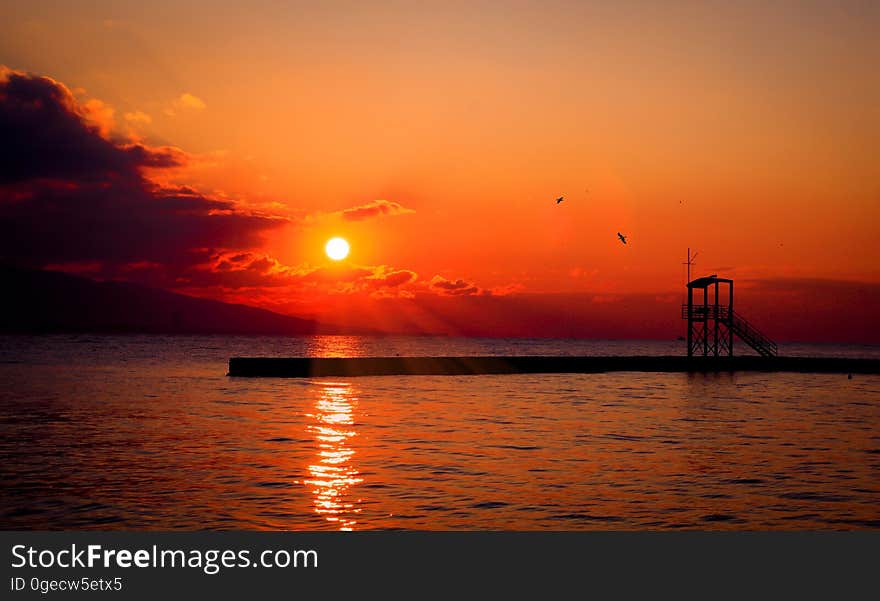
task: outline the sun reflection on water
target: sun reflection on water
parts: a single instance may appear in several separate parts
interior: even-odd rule
[[[321,336],[314,336],[308,339],[307,350],[307,355],[311,357],[345,357],[360,356],[364,354],[363,341],[362,337],[354,336],[325,335]]]
[[[348,444],[355,435],[353,414],[357,401],[352,385],[345,383],[322,383],[319,397],[315,405],[315,413],[307,415],[312,421],[307,428],[315,438],[318,449],[316,461],[308,467],[311,478],[303,482],[312,489],[314,511],[328,521],[337,525],[340,530],[353,530],[357,523],[355,517],[360,511],[357,505],[361,499],[352,500],[351,488],[363,481],[353,463],[355,452]]]

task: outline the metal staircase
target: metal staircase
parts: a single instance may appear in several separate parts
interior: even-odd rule
[[[682,309],[682,319],[686,320],[690,318],[697,322],[705,322],[711,320],[720,322],[728,326],[732,332],[745,342],[759,354],[765,357],[775,357],[778,353],[777,344],[735,311],[730,311],[726,305],[696,305],[692,307],[693,315],[688,315],[688,304],[683,304]]]
[[[778,351],[776,343],[757,329],[735,311],[731,311],[732,315],[731,324],[731,329],[739,338],[745,342],[761,355],[765,357],[773,357],[777,356]]]

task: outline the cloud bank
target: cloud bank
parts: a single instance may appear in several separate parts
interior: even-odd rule
[[[249,249],[261,245],[264,233],[285,223],[285,219],[246,212],[227,199],[215,198],[185,187],[160,187],[143,175],[146,169],[165,169],[184,166],[189,158],[181,149],[121,143],[111,139],[102,125],[91,120],[89,107],[79,103],[64,85],[49,78],[7,69],[0,70],[0,261],[34,267],[90,263],[101,265],[102,273],[111,276],[131,271],[130,264],[162,266],[164,282],[172,282],[210,257],[218,249]]]

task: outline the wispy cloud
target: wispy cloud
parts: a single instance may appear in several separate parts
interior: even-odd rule
[[[135,124],[149,124],[153,121],[150,115],[144,112],[138,110],[136,111],[128,112],[124,114],[124,118],[127,122]]]
[[[384,216],[402,215],[416,213],[413,209],[406,208],[398,202],[386,200],[375,200],[364,204],[343,210],[338,213],[344,220],[351,221],[361,221]]]
[[[195,95],[188,92],[184,92],[172,101],[171,105],[164,111],[167,116],[174,117],[181,111],[193,110],[194,111],[200,111],[205,109],[207,105],[202,99]]]

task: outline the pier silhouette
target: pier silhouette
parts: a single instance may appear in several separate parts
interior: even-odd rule
[[[880,374],[880,359],[740,356],[736,357],[638,356],[499,356],[415,357],[359,357],[327,358],[299,357],[289,358],[267,357],[234,357],[229,360],[229,377],[334,377],[428,375],[490,375],[540,373],[593,373],[629,371],[634,372],[727,372],[744,371],[861,374]]]
[[[714,274],[687,282],[688,302],[682,306],[682,318],[688,321],[687,354],[682,356],[485,356],[305,357],[234,357],[229,360],[229,377],[345,377],[395,375],[489,375],[539,373],[592,373],[630,371],[635,372],[733,372],[737,371],[780,372],[862,374],[880,374],[880,359],[829,357],[779,357],[777,344],[733,310],[733,281]],[[758,354],[733,357],[734,335],[739,338]],[[727,303],[723,305],[720,290],[721,285],[727,285]]]

